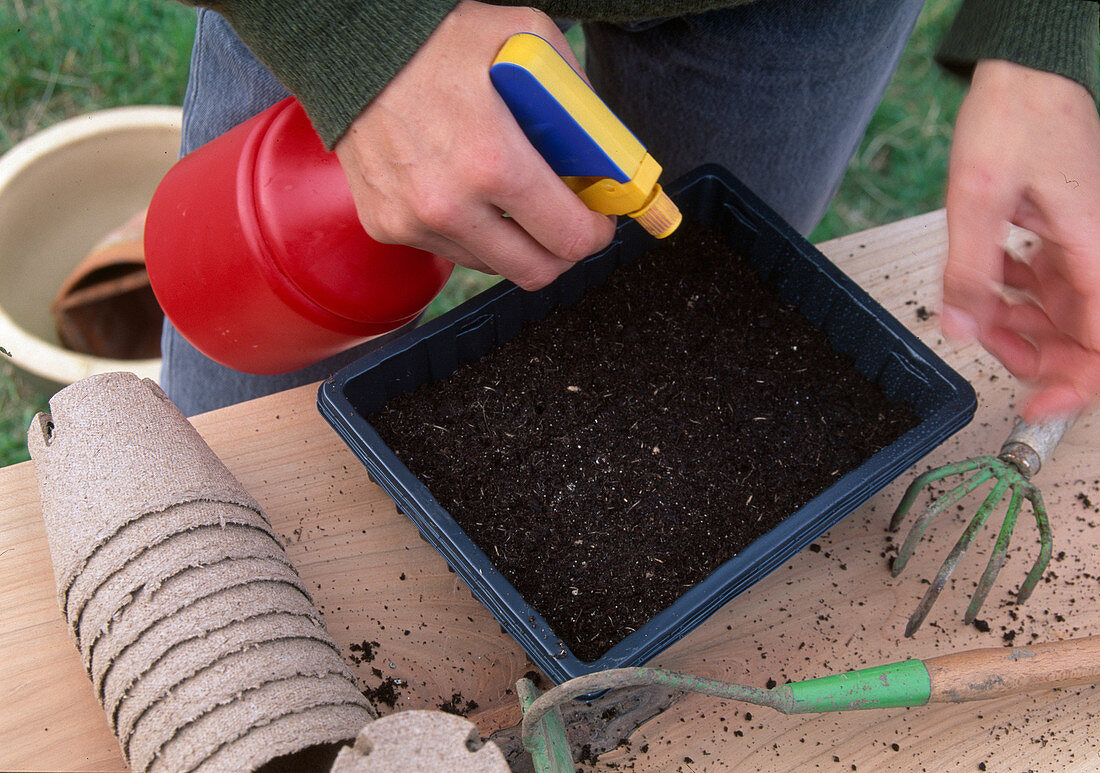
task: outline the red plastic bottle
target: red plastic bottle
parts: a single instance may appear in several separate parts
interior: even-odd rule
[[[450,262],[421,250],[376,242],[361,228],[345,176],[334,154],[326,152],[300,104],[290,97],[182,158],[162,180],[149,206],[144,237],[147,266],[152,287],[166,315],[185,338],[212,359],[237,370],[265,374],[286,372],[304,367],[413,320],[441,290],[454,267]]]

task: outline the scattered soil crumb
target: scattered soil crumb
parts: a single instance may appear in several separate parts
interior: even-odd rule
[[[479,706],[478,702],[471,700],[465,700],[463,695],[458,692],[454,692],[450,699],[440,704],[439,709],[445,712],[465,717],[471,712],[475,711]]]
[[[376,707],[380,704],[387,706],[394,709],[399,698],[398,689],[404,686],[392,677],[387,677],[377,687],[365,689],[361,693]]]
[[[354,643],[349,646],[351,661],[356,665],[373,662],[375,655],[375,648],[379,647],[379,642],[363,640],[361,643]]]

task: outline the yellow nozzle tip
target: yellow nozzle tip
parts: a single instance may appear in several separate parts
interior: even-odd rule
[[[678,227],[682,221],[682,213],[658,184],[654,194],[649,201],[642,209],[630,214],[647,232],[657,238],[664,238],[672,234]]]

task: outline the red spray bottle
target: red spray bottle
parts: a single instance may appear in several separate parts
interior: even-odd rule
[[[301,368],[414,320],[443,287],[454,266],[444,259],[410,247],[378,243],[361,228],[347,181],[335,155],[326,151],[299,102],[289,97],[184,157],[166,175],[152,199],[146,220],[145,251],[150,282],[163,310],[182,335],[207,356],[237,370],[268,375]]]

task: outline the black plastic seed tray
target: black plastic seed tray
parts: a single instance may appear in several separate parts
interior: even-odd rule
[[[825,332],[834,349],[851,357],[859,371],[879,385],[890,398],[908,403],[921,420],[918,425],[804,505],[595,661],[585,663],[572,654],[537,611],[526,602],[425,487],[397,458],[365,418],[380,409],[390,398],[451,374],[456,368],[515,336],[523,324],[544,318],[553,308],[576,302],[587,289],[601,284],[611,272],[655,244],[633,221],[620,224],[615,243],[533,294],[504,281],[441,317],[388,344],[337,373],[320,388],[318,408],[399,507],[548,677],[557,683],[588,672],[642,664],[690,632],[716,610],[753,585],[848,514],[969,421],[977,406],[972,387],[731,175],[719,166],[696,169],[669,189],[685,216],[717,229],[734,249],[746,252],[764,279],[773,283],[783,299],[795,304],[810,322]]]

